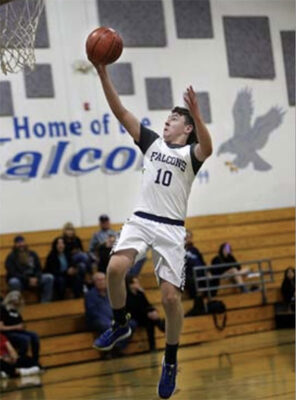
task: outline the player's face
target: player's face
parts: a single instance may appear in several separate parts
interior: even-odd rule
[[[186,132],[185,117],[182,115],[177,114],[179,113],[173,113],[168,116],[168,117],[164,127],[163,136],[164,140],[168,143],[173,143],[180,138],[183,134],[186,138]]]

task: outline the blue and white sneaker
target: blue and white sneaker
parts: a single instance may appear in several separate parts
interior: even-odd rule
[[[114,321],[112,321],[112,327],[107,330],[99,337],[94,341],[93,346],[96,349],[104,351],[108,351],[112,349],[115,345],[116,343],[125,339],[126,339],[131,336],[132,332],[132,330],[129,324],[130,315],[128,313],[127,317],[127,321],[125,325],[120,325]]]
[[[165,361],[163,358],[162,368],[162,372],[160,380],[158,386],[158,396],[163,399],[167,399],[169,398],[174,394],[176,386],[177,364],[177,363],[172,365],[170,364],[165,363]]]

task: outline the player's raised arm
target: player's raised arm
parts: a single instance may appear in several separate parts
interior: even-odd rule
[[[212,154],[212,142],[210,134],[207,128],[202,119],[198,103],[196,94],[191,85],[186,90],[186,92],[184,96],[184,100],[189,109],[191,115],[194,121],[196,134],[198,143],[195,147],[195,156],[199,161],[203,161],[207,158]]]
[[[97,65],[96,68],[98,72],[102,85],[106,98],[112,111],[115,116],[119,121],[126,129],[136,142],[138,142],[140,138],[140,121],[130,112],[123,106],[116,90],[110,78],[109,74],[105,65]]]

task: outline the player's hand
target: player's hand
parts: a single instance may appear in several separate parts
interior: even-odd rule
[[[193,116],[195,115],[200,118],[201,116],[199,107],[196,93],[193,88],[191,84],[186,90],[185,94],[184,95],[184,100],[189,110],[191,115]]]

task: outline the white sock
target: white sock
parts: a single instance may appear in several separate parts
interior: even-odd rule
[[[35,367],[27,368],[20,368],[19,371],[21,376],[27,376],[37,374],[41,373],[40,372],[40,368],[37,366],[33,366]]]

